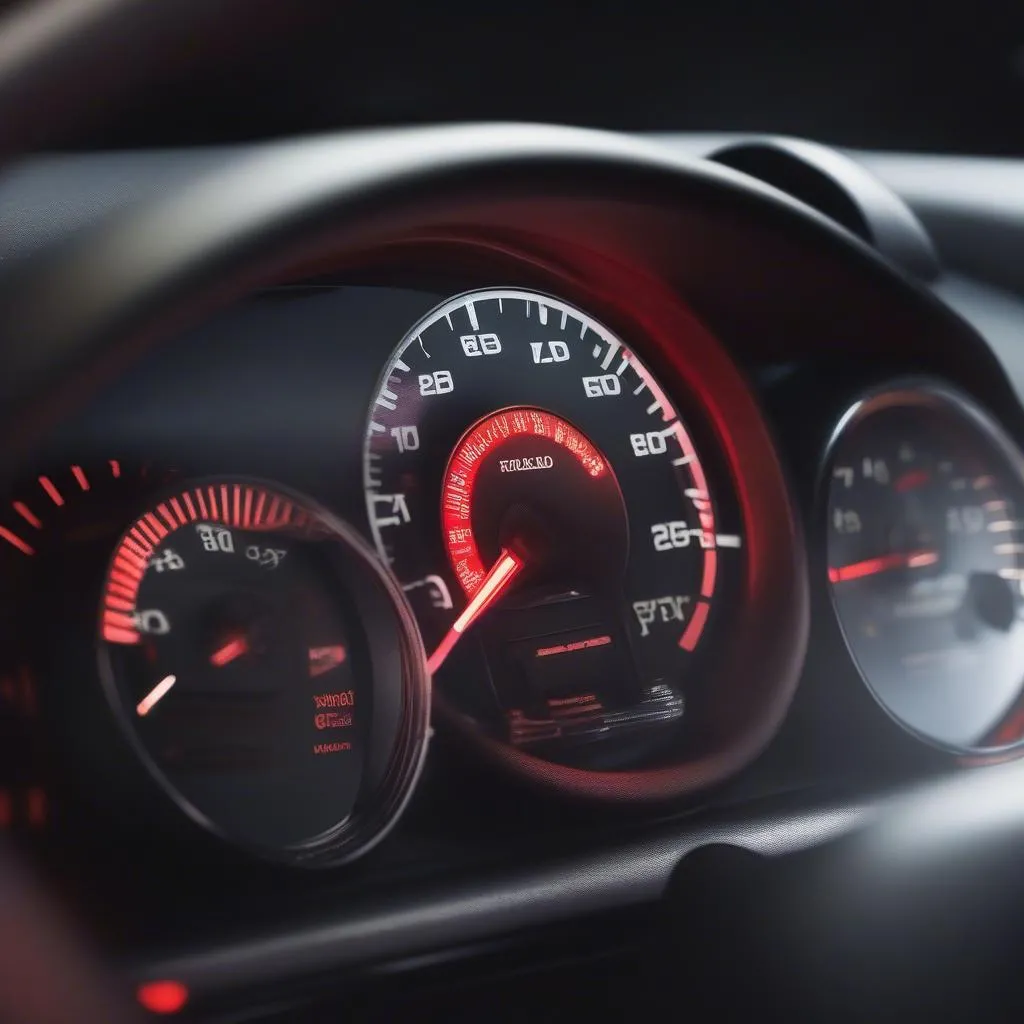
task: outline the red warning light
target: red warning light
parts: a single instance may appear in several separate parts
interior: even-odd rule
[[[188,1002],[189,994],[187,987],[180,982],[169,980],[161,980],[141,984],[137,990],[137,1000],[143,1008],[154,1014],[168,1015],[180,1012]]]
[[[315,678],[335,668],[345,660],[346,654],[344,645],[330,645],[332,646],[314,647],[309,648],[309,674],[311,678]]]

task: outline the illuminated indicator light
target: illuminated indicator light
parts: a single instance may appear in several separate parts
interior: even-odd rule
[[[176,682],[176,676],[172,674],[163,678],[138,704],[136,708],[137,714],[141,717],[145,717],[162,698],[166,696]]]
[[[13,818],[13,806],[10,792],[6,790],[0,790],[0,828],[10,828]]]
[[[221,500],[220,507],[220,520],[227,525],[231,525],[230,514],[229,489],[227,484],[222,484],[220,490],[220,496]]]
[[[253,521],[253,525],[260,525],[262,522],[262,515],[267,496],[265,491],[260,490],[258,496]]]
[[[34,548],[7,528],[0,526],[0,537],[25,554],[31,556],[35,554]]]
[[[936,551],[920,551],[908,553],[897,553],[861,561],[840,567],[829,567],[828,574],[830,582],[837,583],[856,579],[899,568],[921,568],[936,564],[940,558]]]
[[[705,626],[710,609],[710,605],[705,601],[699,601],[695,606],[690,620],[679,641],[679,646],[686,651],[693,651],[697,645],[701,634]]]
[[[37,529],[42,529],[42,522],[32,513],[24,503],[20,502],[13,502],[13,508],[24,520]]]
[[[210,663],[216,667],[223,667],[239,657],[247,653],[249,649],[247,641],[244,637],[232,639],[212,653]]]
[[[28,823],[31,827],[40,828],[46,824],[48,804],[46,792],[40,787],[34,786],[29,788],[26,794],[26,811]]]
[[[79,486],[82,491],[90,491],[90,485],[86,475],[81,466],[76,465],[72,465],[71,469],[74,477]]]
[[[65,505],[65,500],[57,488],[49,478],[41,475],[38,479],[39,484],[55,504],[59,507]]]
[[[242,517],[242,526],[246,529],[250,528],[252,520],[252,509],[253,493],[251,488],[247,487],[245,489]]]
[[[701,597],[709,598],[713,595],[716,577],[717,567],[717,551],[714,549],[709,549],[704,551],[704,563],[701,590]]]
[[[111,472],[113,478],[118,479],[121,475],[121,468],[118,460],[109,460],[109,464]]]
[[[106,641],[110,643],[126,645],[138,644],[140,640],[139,634],[133,630],[128,630],[119,628],[105,624],[103,630],[103,636]]]
[[[233,488],[233,509],[232,524],[239,528],[242,526],[241,505],[241,487],[236,483]]]
[[[612,637],[605,635],[585,640],[543,648],[536,649],[536,657],[546,657],[604,646],[612,643]]]
[[[182,496],[187,514],[187,521],[195,522],[197,516],[196,509],[194,504],[190,495],[186,492]]]
[[[309,662],[309,674],[312,679],[332,670],[344,662],[347,654],[343,645],[330,645],[319,647],[311,647],[308,652]]]
[[[139,986],[136,993],[137,1000],[142,1007],[152,1013],[160,1015],[171,1015],[179,1012],[188,1004],[189,994],[187,987],[180,982],[168,980],[146,982]]]
[[[428,660],[427,667],[431,674],[435,674],[465,631],[481,614],[497,600],[523,568],[523,562],[516,554],[504,549],[499,557],[472,597],[467,606],[455,621],[448,633]]]
[[[925,470],[921,469],[906,473],[901,476],[894,482],[893,489],[899,493],[905,493],[925,485],[929,482],[930,474]]]

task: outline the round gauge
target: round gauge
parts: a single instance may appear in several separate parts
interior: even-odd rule
[[[942,387],[919,385],[878,393],[855,405],[841,422],[831,454],[828,523],[828,573],[834,604],[848,645],[869,688],[885,709],[908,730],[935,744],[961,753],[1011,746],[1024,736],[1019,710],[1024,682],[1024,625],[1021,599],[1024,567],[1024,459],[997,425],[969,400]]]
[[[420,644],[400,591],[350,529],[307,500],[278,488],[251,481],[216,481],[184,486],[137,519],[121,537],[106,575],[100,617],[100,665],[109,696],[137,751],[181,808],[212,831],[263,854],[298,862],[335,863],[361,852],[395,820],[415,781],[426,741],[428,696]]]
[[[497,289],[464,294],[435,309],[409,332],[386,367],[369,419],[364,463],[369,517],[377,545],[408,593],[430,652],[429,664],[446,696],[496,738],[555,760],[606,766],[631,756],[653,735],[678,725],[697,697],[692,668],[718,621],[719,608],[740,574],[738,513],[712,486],[706,461],[667,392],[636,353],[594,318],[564,302],[532,291]]]

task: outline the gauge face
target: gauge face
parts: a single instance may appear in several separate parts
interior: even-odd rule
[[[468,293],[443,304],[412,329],[390,360],[371,411],[366,440],[365,470],[369,518],[378,548],[404,584],[424,634],[432,669],[454,695],[456,676],[472,681],[458,693],[458,704],[501,738],[522,746],[610,738],[679,719],[688,699],[688,671],[714,623],[724,579],[735,571],[740,538],[733,523],[722,524],[718,495],[713,494],[702,458],[666,392],[635,353],[592,317],[558,300],[528,291],[504,289]]]
[[[980,751],[1009,745],[1022,739],[1017,714],[1024,678],[1024,628],[1021,593],[1024,576],[1024,492],[1020,455],[998,427],[966,399],[940,388],[922,387],[877,395],[856,406],[845,420],[832,453],[828,537],[829,578],[835,606],[848,644],[871,691],[898,722],[929,741],[957,751]]]
[[[314,506],[293,495],[252,482],[221,481],[183,488],[142,516],[123,535],[106,576],[101,613],[101,661],[115,706],[148,762],[182,807],[215,831],[239,843],[269,852],[329,846],[354,814],[367,781],[373,743],[389,747],[396,735],[395,699],[403,678],[390,679],[392,694],[375,687],[371,650],[351,583],[349,538]]]

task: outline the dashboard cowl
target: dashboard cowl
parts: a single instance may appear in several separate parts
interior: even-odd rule
[[[933,282],[942,273],[938,253],[925,228],[906,202],[858,162],[828,147],[804,140],[785,138],[764,138],[733,142],[711,153],[709,159],[747,174],[800,200],[859,237],[894,265],[923,282]]]

